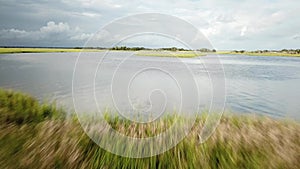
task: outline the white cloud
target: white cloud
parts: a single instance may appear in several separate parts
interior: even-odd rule
[[[245,34],[248,28],[246,27],[248,26],[244,26],[241,31],[240,36],[245,36]]]
[[[24,31],[25,30],[11,29],[2,29],[4,30],[0,30],[0,36],[1,40],[3,38],[11,38],[24,37],[28,36],[28,32]]]
[[[83,40],[87,40],[93,36],[95,34],[89,34],[83,33],[81,34],[70,37],[72,38],[69,39],[74,40],[78,40],[82,41]]]
[[[88,12],[84,12],[80,14],[84,15],[82,16],[93,17],[91,18],[96,17],[102,16],[100,14]]]
[[[70,28],[68,24],[67,23],[63,23],[61,22],[57,24],[55,22],[51,21],[47,23],[47,26],[44,26],[40,28],[40,32],[43,33],[57,33],[66,32],[70,31]]]
[[[27,45],[26,44],[38,46],[39,46],[43,40],[43,44],[53,46],[59,45],[72,41],[84,41],[88,39],[93,34],[87,34],[82,32],[79,27],[71,28],[68,23],[64,23],[62,22],[56,23],[52,21],[49,21],[46,25],[41,27],[39,30],[33,31],[28,31],[16,29],[4,29],[0,30],[0,36],[1,40],[5,40],[6,44],[0,44],[3,45],[18,45]]]

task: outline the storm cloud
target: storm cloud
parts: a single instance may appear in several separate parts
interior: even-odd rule
[[[198,0],[156,1],[142,1],[134,0],[130,1],[112,0],[60,0],[46,1],[28,0],[20,1],[14,0],[8,1],[0,0],[0,46],[60,46],[64,47],[73,46],[83,46],[87,40],[97,32],[101,27],[118,18],[140,13],[161,13],[176,16],[189,22],[203,32],[211,42],[216,49],[245,49],[249,50],[264,49],[299,48],[300,21],[299,23],[300,1],[290,0],[246,0],[242,1],[228,0],[223,1],[213,0]]]

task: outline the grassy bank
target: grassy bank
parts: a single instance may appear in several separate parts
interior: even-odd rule
[[[228,115],[223,117],[215,133],[203,144],[199,144],[198,134],[202,127],[205,119],[198,118],[193,130],[180,144],[168,151],[162,154],[148,158],[138,159],[133,159],[117,156],[106,151],[100,148],[88,138],[82,130],[77,120],[73,118],[66,119],[64,111],[51,104],[40,104],[35,99],[28,95],[9,91],[0,90],[0,164],[1,168],[298,168],[300,165],[299,157],[300,147],[300,128],[299,123],[291,121],[283,121],[270,119],[265,117],[243,116]],[[130,135],[143,135],[143,133],[150,135],[157,132],[157,128],[150,128],[144,125],[135,124],[131,124],[115,118],[107,117],[106,120],[117,130],[122,133]],[[158,127],[162,128],[169,126],[161,122]],[[174,117],[168,117],[167,121],[171,122]]]
[[[209,52],[189,51],[178,51],[156,50],[123,50],[119,49],[121,50],[111,50],[114,51],[136,51],[138,52],[134,55],[141,56],[147,56],[168,57],[189,58],[199,57],[200,56],[204,56],[208,54],[218,54],[223,55],[230,54],[234,55],[235,54],[240,54],[252,56],[279,56],[296,57],[300,57],[300,54],[293,53],[277,52],[261,52],[263,53],[255,52],[250,52],[246,51],[241,53],[242,52],[226,51]],[[51,53],[70,52],[98,52],[105,51],[105,49],[82,49],[62,48],[0,48],[0,54],[4,54],[23,53]]]
[[[4,54],[21,53],[50,53],[67,52],[95,52],[100,51],[102,50],[94,49],[76,49],[58,48],[0,48],[0,54]]]
[[[50,53],[69,52],[98,52],[103,51],[105,50],[95,49],[74,49],[60,48],[62,49],[56,48],[0,48],[0,54],[4,54],[23,53]],[[200,54],[198,51],[197,53],[192,51],[175,51],[177,52],[169,51],[158,51],[149,50],[145,51],[139,51],[135,54],[138,56],[149,56],[168,57],[172,57],[187,58],[191,58],[199,56],[203,56],[203,54]],[[120,51],[130,51],[128,50],[111,50],[115,52]]]

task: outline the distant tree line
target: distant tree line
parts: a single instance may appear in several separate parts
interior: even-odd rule
[[[193,51],[190,49],[180,48],[174,47],[156,48],[151,48],[139,47],[135,47],[119,46],[115,46],[110,48],[102,47],[40,47],[42,46],[32,47],[32,46],[29,48],[46,48],[63,49],[91,49],[108,50],[106,49],[113,50],[124,50],[131,51],[148,50],[158,50],[175,51]],[[216,50],[214,49],[200,48],[202,49],[197,49],[197,51],[204,52],[216,52]],[[0,46],[0,48],[26,48],[28,47],[20,46]]]
[[[285,53],[294,54],[300,54],[300,49],[282,49],[281,52]]]
[[[102,47],[75,47],[72,49],[98,49],[101,50],[106,49],[108,48]]]
[[[28,47],[26,46],[0,46],[0,48],[44,48],[63,49],[91,49],[108,50],[106,49],[113,50],[126,50],[130,51],[149,50],[157,50],[176,51],[192,51],[189,49],[173,47],[163,48],[158,48],[152,49],[154,48],[137,47],[117,46],[111,48],[101,47],[52,47],[32,46]],[[298,54],[300,54],[300,49],[284,49],[280,50],[257,50],[253,51],[239,50],[234,50],[230,52],[237,53],[247,53],[245,52],[252,53],[266,53],[270,52],[277,53]],[[216,49],[200,48],[202,49],[198,49],[195,51],[198,51],[206,53],[213,52],[217,52]]]
[[[108,49],[113,50],[126,50],[133,51],[146,50],[150,50],[148,48],[142,47],[130,47],[122,46],[118,47],[120,46],[116,46]]]
[[[281,50],[263,50],[249,51],[251,53],[267,53],[271,52],[276,53],[281,53],[296,54],[300,54],[300,49],[283,49]],[[244,53],[248,51],[242,50],[235,50],[231,52],[238,53]]]
[[[189,49],[179,48],[173,47],[169,47],[171,48],[159,48],[159,50],[163,50],[172,51],[191,51]]]
[[[165,48],[152,49],[143,47],[132,47],[120,46],[116,46],[109,49],[112,50],[127,50],[131,51],[146,50],[160,50],[175,51],[188,51],[188,49],[180,48],[173,47]]]
[[[238,53],[245,53],[245,50],[235,50],[231,52]]]
[[[174,47],[170,47],[162,48],[154,49],[142,47],[132,47],[120,46],[116,46],[109,49],[112,50],[128,50],[132,51],[145,50],[159,50],[174,51],[191,51],[191,49],[180,48]],[[202,49],[197,49],[197,51],[204,52],[216,52],[216,50],[214,49],[200,48]]]
[[[196,50],[198,51],[203,52],[207,52],[205,53],[210,52],[216,52],[216,50],[215,49],[202,48],[200,49]]]

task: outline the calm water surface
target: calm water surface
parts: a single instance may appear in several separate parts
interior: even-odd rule
[[[185,59],[135,56],[128,52],[112,52],[102,60],[100,60],[103,53],[83,53],[76,69],[76,79],[73,86],[75,91],[76,105],[78,111],[92,112],[98,109],[108,108],[119,110],[129,110],[133,107],[138,110],[158,112],[175,110],[180,109],[185,112],[194,111],[191,107],[195,100],[191,95],[199,88],[199,110],[208,109],[212,96],[212,88],[207,71],[199,59]],[[226,111],[242,113],[254,113],[276,117],[286,117],[300,119],[300,58],[288,57],[269,57],[234,55],[221,55],[220,59],[224,67],[226,82]],[[78,53],[40,53],[38,54],[10,54],[0,55],[0,87],[20,90],[32,94],[40,100],[56,101],[70,110],[74,109],[72,97],[72,78]],[[180,91],[181,86],[177,84],[178,80],[186,82],[183,87],[187,89],[183,99]],[[185,106],[180,106],[181,98],[186,102]],[[200,59],[207,59],[217,56],[206,56]],[[196,87],[190,82],[191,78],[195,81]]]

